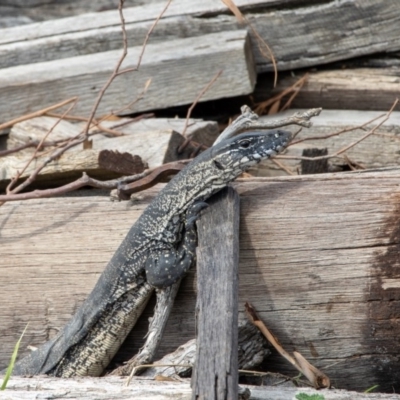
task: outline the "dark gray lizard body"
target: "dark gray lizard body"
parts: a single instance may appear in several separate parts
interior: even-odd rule
[[[195,221],[200,211],[205,205],[204,200],[224,187],[252,165],[279,152],[287,146],[291,136],[289,132],[277,130],[266,132],[249,132],[224,141],[202,153],[183,170],[171,180],[147,208],[131,229],[103,272],[93,290],[77,312],[62,330],[52,339],[17,363],[14,370],[14,374],[47,374],[66,377],[78,375],[86,375],[97,376],[101,374],[120,346],[140,315],[154,287],[164,288],[179,280],[193,264],[197,239]]]

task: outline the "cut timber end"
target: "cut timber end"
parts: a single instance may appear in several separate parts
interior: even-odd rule
[[[255,68],[251,54],[247,31],[241,30],[204,35],[200,37],[170,40],[160,44],[148,44],[139,70],[117,76],[106,92],[99,106],[98,113],[105,114],[125,107],[141,94],[145,83],[151,78],[151,83],[144,97],[135,104],[133,112],[138,112],[192,103],[197,94],[210,82],[211,77],[221,70],[222,74],[200,100],[202,101],[237,96],[251,93],[255,84]],[[31,112],[74,96],[79,96],[79,101],[74,109],[74,113],[85,115],[90,113],[98,93],[115,68],[115,64],[122,54],[119,50],[8,68],[0,70],[0,91],[7,101],[0,104],[0,121],[7,120]],[[135,68],[142,46],[128,49],[128,56],[121,68]]]
[[[196,355],[196,361],[192,378],[193,400],[213,399],[218,400],[238,398],[238,271],[239,249],[239,196],[233,188],[226,188],[211,198],[209,202],[210,207],[203,213],[198,223],[197,274],[197,285],[198,289],[197,304],[197,323],[198,329]]]

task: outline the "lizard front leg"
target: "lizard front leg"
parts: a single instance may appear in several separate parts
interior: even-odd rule
[[[205,202],[197,202],[191,206],[186,215],[186,220],[183,233],[182,238],[179,242],[177,248],[170,245],[158,250],[152,252],[147,259],[145,265],[147,281],[156,288],[161,289],[171,286],[185,275],[193,264],[195,260],[195,254],[197,243],[197,233],[195,223],[199,216],[201,210],[208,206]]]

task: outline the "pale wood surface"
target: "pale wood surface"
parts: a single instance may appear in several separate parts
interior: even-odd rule
[[[131,154],[129,150],[119,154],[110,155],[103,149],[81,149],[80,151],[76,151],[65,153],[57,159],[49,163],[40,173],[34,183],[35,186],[43,187],[41,186],[51,187],[58,186],[72,181],[82,176],[83,171],[95,179],[113,179],[122,175],[133,175],[144,171],[146,165],[140,157],[136,154]],[[18,171],[22,171],[25,167],[30,156],[24,153],[0,158],[0,188],[5,188],[12,177],[16,176]],[[21,175],[21,179],[26,178],[49,157],[44,155],[35,159],[25,170]]]
[[[59,121],[58,118],[46,116],[34,118],[13,125],[8,135],[7,144],[7,149],[9,149],[33,140],[39,140],[43,139],[50,129],[54,128],[46,140],[54,141],[63,139],[67,139],[79,134],[84,128],[86,123],[72,123],[66,120]],[[147,135],[148,132],[173,130],[179,133],[183,133],[186,123],[186,119],[174,118],[144,118],[137,121],[130,118],[116,118],[113,120],[106,120],[101,122],[101,126],[112,129],[125,135]],[[187,124],[186,135],[210,147],[219,133],[217,121],[204,121],[200,119],[189,119]],[[111,135],[107,133],[95,135],[89,139],[95,142]],[[97,131],[97,128],[92,128],[90,132]]]
[[[103,121],[101,125],[126,135],[121,137],[98,133],[90,138],[92,149],[101,150],[114,150],[139,155],[151,168],[159,166],[163,163],[180,159],[189,158],[190,154],[195,150],[196,146],[189,144],[181,153],[177,151],[186,139],[179,133],[184,131],[186,119],[149,118],[133,122],[133,119],[122,118],[120,119]],[[34,141],[39,142],[47,136],[47,141],[56,141],[70,139],[77,136],[84,129],[84,124],[76,124],[53,117],[43,116],[24,121],[14,125],[9,133],[5,148],[10,149]],[[189,119],[186,131],[186,135],[194,140],[210,147],[219,133],[217,122],[205,121],[193,119]],[[0,158],[0,169],[10,167],[10,171],[3,170],[2,179],[10,179],[16,168],[20,168],[23,161],[19,161],[15,168],[15,160],[28,160],[36,149],[31,147],[17,153],[12,156]],[[68,153],[82,151],[82,146],[75,146],[68,150]],[[77,166],[79,172],[83,169]],[[52,128],[51,134],[47,135]],[[50,151],[48,146],[46,152]],[[51,169],[47,173],[51,173]]]
[[[191,386],[193,390],[192,400],[199,400],[212,399],[217,400],[234,399],[238,398],[238,274],[239,252],[239,195],[231,188],[226,188],[212,197],[209,201],[210,207],[203,212],[198,225],[197,272],[197,292],[196,315],[197,335],[196,358]]]
[[[330,109],[357,110],[379,110],[388,111],[400,93],[399,67],[392,68],[352,68],[313,72],[309,72],[309,76],[306,82],[293,101],[292,107],[303,108],[321,107]],[[272,94],[278,93],[293,85],[298,80],[300,76],[293,77],[287,76],[279,82]],[[271,77],[266,77],[266,82],[272,83]],[[263,94],[268,98],[271,94],[271,92]],[[261,92],[264,84],[260,83]]]
[[[126,378],[117,377],[64,379],[41,376],[29,378],[11,377],[6,391],[0,393],[0,399],[14,400],[63,399],[71,399],[78,398],[84,400],[134,400],[138,399],[161,400],[191,400],[191,390],[188,380],[172,382],[148,380],[134,377],[129,387],[125,386]],[[400,395],[394,394],[371,393],[367,394],[363,393],[349,392],[342,390],[314,390],[307,388],[300,388],[268,386],[264,387],[240,385],[244,388],[248,388],[251,392],[250,400],[293,400],[297,394],[304,393],[310,396],[317,394],[324,396],[324,400],[400,400]]]
[[[397,272],[400,212],[399,207],[400,189],[399,184],[400,170],[394,169],[383,172],[340,174],[265,179],[260,178],[238,183],[236,187],[241,196],[240,258],[240,310],[245,301],[251,301],[260,316],[288,351],[296,349],[327,374],[336,387],[363,390],[375,384],[388,391],[398,388],[400,366],[397,361],[399,328],[396,321],[400,310],[399,276]],[[0,242],[2,254],[0,258],[0,312],[1,324],[0,369],[6,365],[16,341],[28,322],[29,326],[21,347],[21,354],[26,354],[26,346],[43,343],[65,324],[92,288],[102,270],[128,230],[157,190],[153,189],[137,194],[132,202],[110,202],[107,196],[90,196],[92,192],[80,192],[82,196],[8,203],[0,207]],[[166,330],[159,356],[172,351],[195,334],[194,311],[195,307],[194,276],[193,271],[184,281]],[[149,304],[147,310],[117,356],[117,362],[129,359],[140,347],[147,329],[147,319],[152,313],[154,302]],[[271,356],[268,367],[294,376],[298,373],[277,356]]]
[[[277,62],[279,70],[287,70],[332,62],[378,52],[396,51],[400,49],[398,38],[400,34],[400,4],[395,1],[368,0],[361,3],[355,0],[335,2],[316,1],[308,4],[293,0],[238,0],[234,3],[240,7],[247,17],[271,48]],[[99,14],[84,14],[76,17],[13,28],[3,29],[0,35],[0,59],[3,67],[68,57],[117,49],[121,48],[121,34],[120,23],[117,11],[109,11]],[[152,35],[152,41],[172,40],[181,37],[199,36],[205,33],[238,29],[238,22],[223,3],[210,0],[177,0],[172,3]],[[129,42],[131,46],[141,45],[149,28],[164,6],[163,2],[128,8],[124,11]],[[259,71],[272,70],[272,65],[269,59],[261,56],[256,39],[252,43]],[[337,21],[340,21],[340,33],[337,29]]]
[[[219,129],[217,121],[206,121],[199,119],[195,119],[189,118],[187,125],[185,118],[146,118],[126,124],[133,119],[125,118],[121,118],[115,121],[105,121],[101,123],[106,127],[114,129],[126,135],[145,135],[149,132],[172,130],[177,132],[183,134],[186,126],[185,135],[189,137],[196,142],[201,143],[207,146],[211,146],[219,134]],[[99,136],[95,135],[93,139],[95,141]]]
[[[397,166],[400,164],[399,148],[400,144],[400,112],[395,111],[387,121],[372,135],[338,156],[329,159],[330,168],[335,171],[348,170],[349,160],[356,165],[369,169]],[[295,140],[313,137],[319,137],[363,125],[380,115],[385,113],[380,112],[349,110],[323,110],[321,115],[312,119],[312,128],[303,128]],[[379,120],[361,128],[322,140],[309,140],[290,146],[283,155],[301,157],[304,149],[315,148],[327,148],[329,156],[361,138],[381,120]],[[272,161],[265,161],[251,169],[251,173],[257,176],[284,176],[288,174]],[[281,159],[279,160],[295,174],[301,171],[301,160]],[[294,109],[270,116],[261,117],[260,121],[285,118],[297,112],[303,112],[305,109]],[[293,132],[298,131],[297,127],[288,127]]]
[[[81,132],[81,128],[77,125],[73,124],[68,121],[46,116],[43,116],[34,118],[17,123],[12,127],[8,135],[6,148],[9,149],[25,144],[31,141],[37,141],[39,142],[44,139],[50,130],[52,130],[50,134],[46,137],[48,141],[54,141],[70,139],[76,136]],[[27,151],[34,152],[33,148]]]
[[[105,94],[98,110],[98,114],[104,114],[124,108],[124,113],[135,112],[152,109],[163,108],[174,105],[191,104],[199,93],[217,72],[223,71],[222,75],[204,95],[202,101],[251,93],[255,83],[255,74],[249,39],[246,30],[238,30],[206,35],[194,38],[170,40],[163,43],[148,45],[139,71],[129,73],[118,76],[113,82]],[[5,121],[53,104],[74,96],[79,96],[79,101],[73,113],[89,115],[99,91],[108,79],[121,55],[121,49],[107,52],[86,55],[65,59],[7,68],[0,70],[0,90],[8,101],[0,103],[0,121]],[[141,50],[141,46],[131,48],[123,67],[135,67]],[[150,78],[151,83],[143,99],[139,101],[131,108],[125,109],[129,104],[137,98]]]

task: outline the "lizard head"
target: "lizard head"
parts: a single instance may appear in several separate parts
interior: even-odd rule
[[[272,130],[270,131],[253,131],[247,132],[221,142],[211,149],[211,156],[214,171],[219,170],[222,175],[228,177],[230,176],[235,177],[239,175],[250,167],[260,162],[261,160],[266,159],[277,154],[286,148],[290,141],[292,136],[290,132],[282,130]]]

